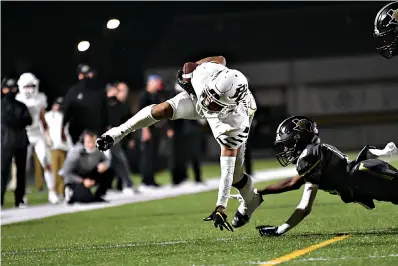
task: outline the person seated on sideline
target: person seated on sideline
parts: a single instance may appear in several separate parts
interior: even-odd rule
[[[68,153],[62,169],[60,171],[60,175],[64,178],[65,186],[65,200],[68,204],[72,204],[76,202],[82,203],[101,202],[105,201],[102,197],[105,195],[111,181],[111,179],[104,173],[108,170],[111,163],[111,156],[109,152],[100,152],[95,146],[95,142],[97,137],[95,133],[88,131],[84,131],[79,142],[74,147],[70,149]],[[94,185],[98,187],[94,194],[90,190]]]

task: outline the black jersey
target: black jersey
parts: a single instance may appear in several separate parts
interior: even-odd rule
[[[306,181],[318,185],[320,189],[333,194],[341,195],[350,194],[350,189],[348,173],[348,156],[343,153],[333,146],[326,144],[309,144],[299,157],[296,167],[298,174]]]

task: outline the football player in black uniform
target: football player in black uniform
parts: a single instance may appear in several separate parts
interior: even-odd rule
[[[374,31],[373,36],[376,41],[376,47],[380,54],[387,59],[391,58],[398,55],[398,2],[393,2],[384,6],[377,14],[375,18],[374,25]]]
[[[310,118],[303,116],[293,116],[285,120],[278,126],[275,147],[277,152],[276,156],[281,165],[285,167],[290,164],[296,164],[298,176],[286,179],[257,191],[261,195],[275,194],[298,189],[304,185],[304,193],[301,201],[293,214],[286,223],[280,226],[257,226],[261,236],[275,236],[282,235],[302,221],[310,212],[318,189],[340,196],[344,203],[357,202],[369,209],[375,208],[373,200],[392,202],[398,205],[398,170],[389,164],[377,158],[379,157],[398,153],[397,147],[391,142],[382,150],[366,145],[354,161],[349,161],[347,156],[333,146],[320,142],[317,124]]]

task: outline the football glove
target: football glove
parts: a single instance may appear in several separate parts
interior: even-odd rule
[[[182,76],[183,74],[183,70],[180,69],[177,73],[177,81],[178,85],[180,85],[187,93],[191,95],[195,95],[195,93],[192,85],[191,82],[185,81],[184,80]]]
[[[98,137],[96,141],[96,147],[101,151],[105,151],[111,148],[114,144],[114,140],[111,136],[107,135],[103,135],[99,137]]]
[[[227,220],[227,216],[224,212],[224,208],[222,207],[216,207],[216,209],[207,217],[202,220],[207,221],[213,221],[214,223],[215,228],[219,228],[222,232],[224,228],[229,231],[232,231],[233,233],[233,229],[232,227]]]
[[[256,228],[259,232],[260,236],[264,237],[275,236],[279,236],[283,235],[277,232],[278,228],[278,226],[274,226],[266,225],[264,226],[257,226]]]

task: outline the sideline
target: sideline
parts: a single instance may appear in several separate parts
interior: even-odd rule
[[[149,192],[144,192],[138,195],[124,195],[120,193],[108,193],[105,197],[105,199],[111,202],[106,203],[78,204],[71,206],[64,204],[53,205],[49,204],[30,206],[24,209],[6,209],[1,211],[1,225],[5,225],[14,223],[34,220],[62,214],[79,212],[112,207],[138,202],[142,202],[160,199],[175,197],[182,195],[192,194],[210,191],[218,189],[219,183],[219,178],[207,179],[205,185],[199,185],[189,182],[176,187],[168,185],[156,190]],[[271,169],[255,173],[253,177],[255,183],[280,179],[292,176],[297,173],[294,167],[283,168]]]

